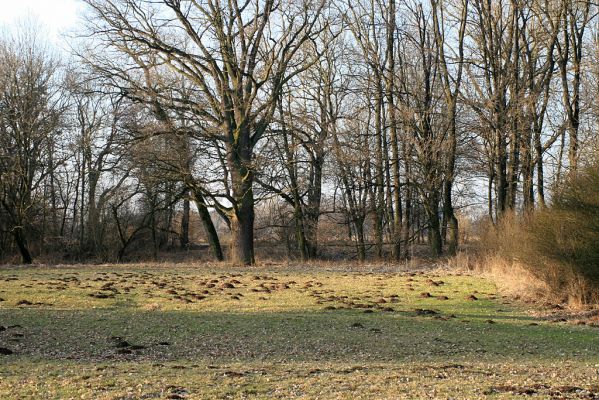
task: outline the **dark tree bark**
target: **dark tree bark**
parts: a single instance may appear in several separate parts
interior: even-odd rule
[[[190,215],[190,202],[189,198],[187,194],[183,200],[183,206],[181,222],[180,245],[182,249],[188,249],[190,242],[189,237]]]
[[[396,13],[395,0],[390,0],[388,7],[386,34],[386,55],[387,59],[386,74],[386,93],[388,110],[387,113],[389,120],[390,138],[392,154],[392,188],[394,208],[393,209],[394,242],[393,252],[395,260],[400,260],[401,256],[401,243],[402,221],[403,217],[402,210],[400,166],[398,126],[396,115],[395,99],[396,95],[395,74],[395,55],[394,53],[396,25]]]
[[[232,196],[235,201],[232,213],[230,214],[232,239],[231,250],[231,258],[233,262],[249,265],[255,262],[253,245],[254,214],[253,177],[254,172],[251,165],[252,159],[251,135],[246,131],[248,128],[239,127],[240,134],[229,141],[230,145],[227,156],[232,185]]]
[[[223,261],[224,259],[223,253],[218,234],[214,225],[208,208],[205,201],[204,197],[200,191],[196,189],[190,189],[196,206],[206,235],[214,256],[219,261]]]
[[[28,247],[26,237],[23,232],[22,228],[18,227],[13,230],[14,238],[18,248],[21,255],[23,264],[32,264],[33,259]]]

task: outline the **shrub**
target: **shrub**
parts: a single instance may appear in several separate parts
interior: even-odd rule
[[[586,305],[599,303],[599,162],[587,167],[565,180],[556,191],[552,205],[519,218],[507,215],[493,228],[487,231],[483,239],[489,255],[498,256],[508,262],[516,271],[520,266],[545,284],[551,295],[572,305]]]

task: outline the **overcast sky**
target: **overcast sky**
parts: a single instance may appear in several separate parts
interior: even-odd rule
[[[11,29],[14,25],[20,21],[32,18],[39,21],[50,34],[50,39],[58,44],[62,41],[60,35],[76,27],[79,22],[79,14],[83,7],[79,0],[0,0],[0,24]]]

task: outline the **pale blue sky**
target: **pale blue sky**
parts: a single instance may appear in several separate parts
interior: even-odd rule
[[[20,21],[32,18],[40,22],[51,37],[50,40],[60,42],[60,34],[74,28],[80,23],[79,14],[83,7],[82,3],[78,0],[0,0],[0,24],[10,29]]]

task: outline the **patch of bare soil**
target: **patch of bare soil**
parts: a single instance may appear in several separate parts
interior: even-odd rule
[[[556,323],[565,323],[579,325],[586,325],[595,327],[599,327],[599,309],[574,311],[567,309],[560,305],[550,305],[549,308],[545,308],[533,311],[533,314],[540,319]]]
[[[532,385],[520,386],[508,385],[491,387],[483,392],[486,395],[494,395],[502,393],[507,393],[520,396],[550,396],[554,399],[590,399],[594,400],[599,398],[599,386],[596,385],[591,387],[585,388],[573,386],[552,386],[544,384],[536,384]]]

